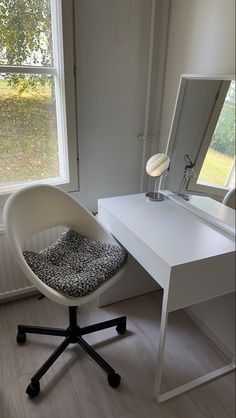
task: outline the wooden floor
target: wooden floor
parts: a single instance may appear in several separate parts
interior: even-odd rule
[[[97,308],[95,302],[79,309],[80,324],[84,325],[121,315],[128,315],[128,330],[125,336],[117,335],[114,329],[105,330],[86,337],[87,341],[118,371],[123,378],[119,388],[113,389],[107,384],[106,375],[78,346],[70,346],[41,380],[41,392],[37,398],[30,400],[25,393],[25,389],[34,373],[60,342],[61,338],[46,336],[28,336],[26,344],[19,347],[15,341],[17,323],[49,325],[61,327],[67,326],[67,309],[45,299],[39,301],[34,297],[0,305],[0,418],[7,418],[171,418],[231,418],[235,417],[234,408],[235,374],[231,373],[212,382],[188,392],[163,404],[157,404],[153,398],[154,375],[160,320],[160,312],[162,293],[160,291],[114,304],[104,308]],[[162,389],[166,390],[225,364],[228,360],[194,324],[183,311],[170,314],[167,340],[165,364]]]

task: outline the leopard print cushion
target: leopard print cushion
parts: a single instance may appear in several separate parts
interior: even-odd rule
[[[88,295],[93,292],[116,273],[126,260],[128,254],[124,249],[117,245],[109,244],[93,240],[85,236],[82,236],[72,230],[68,230],[61,235],[55,243],[37,253],[30,251],[24,251],[23,254],[29,266],[40,280],[55,290],[67,295],[75,297],[79,297]]]

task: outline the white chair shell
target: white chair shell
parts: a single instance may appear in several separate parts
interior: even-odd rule
[[[108,243],[119,245],[112,236],[84,206],[69,195],[69,194],[54,186],[46,185],[35,185],[20,190],[12,194],[8,199],[4,208],[4,221],[5,229],[10,248],[14,258],[17,262],[25,275],[36,288],[44,295],[56,303],[67,306],[78,306],[88,302],[97,297],[120,279],[124,270],[124,266],[112,277],[91,294],[83,297],[71,297],[58,292],[45,284],[35,275],[25,260],[23,253],[25,244],[34,234],[52,227],[59,226],[64,226],[90,238]]]

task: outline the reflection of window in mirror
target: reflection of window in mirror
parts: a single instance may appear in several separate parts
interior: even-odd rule
[[[230,83],[219,117],[214,129],[213,134],[205,136],[200,148],[196,162],[196,173],[194,178],[190,182],[188,189],[205,192],[218,189],[217,195],[223,195],[224,192],[235,187],[235,80]],[[210,118],[214,118],[214,110]]]

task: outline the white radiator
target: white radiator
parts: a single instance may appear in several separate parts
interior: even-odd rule
[[[29,294],[35,292],[35,288],[31,284],[27,278],[26,279],[14,259],[14,256],[11,254],[4,231],[1,231],[0,238],[0,301],[4,301]],[[58,236],[65,230],[65,227],[57,227],[42,232],[34,236],[32,240],[26,245],[28,250],[29,249],[33,251],[38,251],[41,249],[46,247],[56,241]]]

